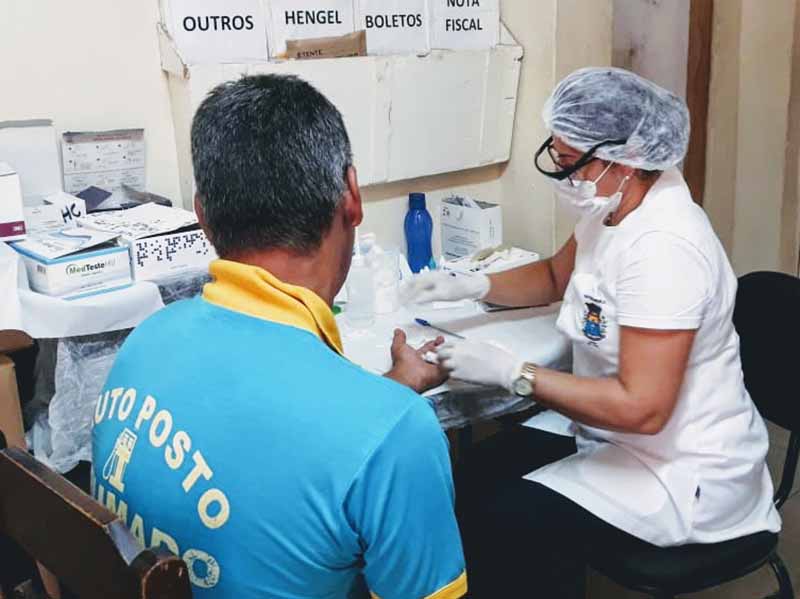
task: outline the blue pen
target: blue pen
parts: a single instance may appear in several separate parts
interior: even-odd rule
[[[432,324],[428,321],[424,319],[419,318],[415,318],[415,322],[421,326],[431,328],[436,330],[447,335],[458,338],[463,340],[467,339],[465,337],[459,334],[440,327],[436,326]]]

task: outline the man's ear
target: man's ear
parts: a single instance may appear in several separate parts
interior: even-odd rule
[[[194,211],[198,220],[200,226],[210,241],[211,239],[210,233],[208,229],[206,220],[199,194],[195,194],[194,201]]]
[[[347,168],[346,179],[346,184],[347,188],[343,198],[343,212],[347,222],[350,226],[355,227],[359,226],[363,220],[363,208],[360,190],[358,184],[356,168],[353,165]]]

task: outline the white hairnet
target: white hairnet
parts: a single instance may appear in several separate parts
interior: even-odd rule
[[[543,112],[544,125],[567,144],[584,152],[603,141],[628,139],[625,144],[604,146],[597,150],[596,157],[645,170],[664,170],[681,162],[687,151],[690,134],[690,121],[688,109],[684,101],[674,94],[627,70],[608,67],[591,67],[575,71],[559,83],[546,103]]]

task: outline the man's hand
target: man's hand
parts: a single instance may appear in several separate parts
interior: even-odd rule
[[[418,393],[423,393],[444,383],[448,377],[447,373],[437,364],[433,364],[425,360],[426,354],[435,352],[438,347],[444,343],[444,337],[438,337],[433,341],[427,343],[416,350],[407,344],[407,339],[404,331],[397,329],[394,334],[391,350],[393,367],[385,376],[399,383],[409,387]]]

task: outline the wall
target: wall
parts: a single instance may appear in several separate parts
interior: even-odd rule
[[[797,272],[800,229],[798,213],[798,163],[800,159],[800,32],[800,15],[795,15],[797,0],[717,0],[714,4],[706,182],[703,205],[738,274],[762,268]],[[614,64],[634,71],[685,97],[690,0],[614,0]]]
[[[175,198],[179,194],[174,137],[166,82],[160,71],[160,60],[154,25],[159,17],[156,0],[141,0],[134,2],[110,2],[106,0],[82,0],[78,3],[49,0],[3,0],[0,22],[0,54],[3,64],[0,74],[0,119],[52,118],[59,131],[128,128],[145,128],[148,157],[147,164],[148,184],[152,192]]]
[[[613,43],[613,65],[629,69],[655,82],[682,97],[686,98],[690,0],[614,0]]]
[[[797,152],[790,153],[798,145],[797,132],[789,127],[791,103],[794,123],[798,122],[798,90],[796,80],[794,95],[792,74],[800,68],[797,56],[793,59],[793,47],[798,33],[795,29],[796,0],[775,0],[766,3],[755,0],[731,0],[715,3],[707,179],[706,208],[729,251],[737,274],[764,269],[797,272]]]
[[[78,4],[47,0],[4,0],[4,16],[0,23],[0,54],[8,64],[0,72],[0,119],[53,118],[59,131],[142,127],[146,128],[148,186],[151,191],[173,198],[180,197],[175,144],[166,79],[161,72],[155,29],[158,14],[157,1],[123,2],[84,0]],[[507,241],[549,255],[571,230],[571,224],[555,213],[550,184],[535,172],[532,162],[534,153],[547,134],[539,118],[542,104],[560,76],[579,66],[609,64],[611,56],[611,0],[500,0],[504,20],[525,49],[511,162],[501,165],[365,189],[366,218],[363,229],[375,231],[386,244],[403,245],[402,221],[406,210],[406,195],[413,190],[430,193],[430,210],[436,219],[439,198],[450,192],[465,193],[504,205]]]
[[[453,189],[473,194],[482,199],[501,203],[503,207],[505,241],[535,251],[544,256],[550,256],[571,234],[574,223],[570,218],[556,209],[550,182],[536,171],[533,165],[534,154],[548,134],[541,120],[541,109],[554,86],[565,75],[578,67],[609,65],[611,60],[612,0],[501,0],[501,9],[504,22],[524,49],[511,159],[506,165],[366,189],[365,196],[370,200],[365,228],[379,231],[381,237],[402,245],[402,219],[405,212],[404,194],[415,189],[432,192],[428,195],[435,207],[441,197]]]

